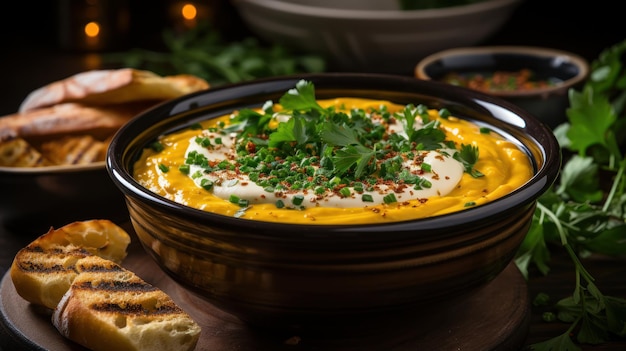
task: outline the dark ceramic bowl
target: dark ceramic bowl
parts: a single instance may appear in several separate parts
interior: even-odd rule
[[[488,76],[497,71],[517,72],[523,69],[528,69],[532,71],[536,80],[546,80],[554,83],[549,86],[523,90],[494,90],[487,93],[512,102],[525,109],[552,128],[566,121],[566,110],[569,105],[568,92],[570,88],[577,88],[583,84],[589,73],[589,66],[585,59],[575,54],[559,50],[539,47],[517,46],[490,46],[486,47],[470,47],[445,50],[428,56],[420,61],[415,68],[415,76],[421,79],[441,81],[450,73],[455,73],[466,76],[476,74]]]
[[[556,179],[560,164],[560,150],[551,131],[528,113],[517,106],[492,96],[435,82],[424,81],[409,77],[337,73],[268,79],[217,88],[171,101],[138,116],[122,128],[113,139],[107,154],[107,168],[113,181],[125,195],[133,226],[146,250],[166,272],[184,287],[218,307],[248,322],[275,327],[294,327],[306,325],[327,325],[335,321],[407,309],[453,298],[468,293],[492,280],[510,263],[529,228],[537,199]],[[245,220],[197,210],[168,200],[145,189],[132,176],[134,163],[144,148],[160,135],[201,120],[217,117],[243,107],[261,107],[266,100],[276,100],[295,85],[301,78],[314,82],[317,98],[345,96],[384,99],[403,104],[423,103],[434,108],[445,106],[456,116],[488,125],[519,145],[533,162],[534,174],[531,180],[506,196],[487,204],[447,215],[387,224],[375,223],[364,225],[297,225]]]
[[[113,220],[121,220],[128,217],[123,195],[119,191],[110,179],[106,170],[105,163],[101,162],[85,165],[38,167],[0,167],[0,192],[2,196],[0,202],[0,224],[13,232],[36,237],[46,232],[51,226],[59,227],[73,221],[97,218],[107,218]]]

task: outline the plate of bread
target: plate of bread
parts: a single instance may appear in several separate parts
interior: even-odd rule
[[[122,195],[112,183],[106,173],[104,161],[109,142],[116,131],[134,116],[163,102],[191,93],[211,88],[209,83],[197,76],[185,74],[162,76],[150,71],[131,68],[119,68],[81,72],[38,88],[29,93],[21,103],[15,113],[0,117],[0,192],[2,199],[0,206],[1,217],[24,218],[17,227],[32,223],[32,218],[41,218],[42,226],[49,225],[50,220],[58,220],[54,224],[61,224],[72,219],[97,215],[118,218],[126,213]]]
[[[17,252],[8,271],[0,281],[0,348],[57,351],[103,350],[130,351],[184,351],[197,350],[220,351],[237,351],[241,350],[274,351],[301,349],[298,336],[293,333],[252,328],[235,317],[222,311],[180,286],[160,269],[142,248],[129,222],[118,224],[108,219],[89,219],[67,223],[59,227],[52,227]]]
[[[39,336],[45,334],[42,329],[57,330],[46,337],[54,341],[61,341],[56,349],[72,348],[76,345],[93,350],[194,350],[200,337],[201,328],[198,323],[161,289],[139,277],[135,272],[123,267],[122,263],[127,255],[131,237],[126,230],[109,220],[97,219],[73,222],[56,229],[52,228],[23,248],[16,254],[6,279],[10,279],[15,293],[28,307],[22,313],[31,313],[40,323],[47,319],[48,325],[41,323],[37,334],[23,337],[44,348],[55,348],[52,342],[48,346],[46,339]],[[19,326],[29,318],[14,317],[12,325],[28,334],[28,324]],[[11,313],[5,311],[20,305],[14,303],[7,307],[3,304],[3,311],[8,317]]]
[[[161,102],[209,88],[208,82],[196,76],[185,74],[169,76],[160,76],[150,71],[130,68],[98,70],[82,72],[39,88],[29,93],[20,105],[17,112],[0,118],[0,168],[4,171],[23,171],[34,168],[56,166],[75,166],[103,162],[108,141],[117,130],[130,119],[139,113]]]

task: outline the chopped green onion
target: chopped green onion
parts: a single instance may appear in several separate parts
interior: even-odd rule
[[[349,197],[351,194],[351,192],[349,188],[345,187],[341,189],[340,188],[339,194],[343,197]]]
[[[249,200],[247,199],[238,199],[240,200],[236,203],[241,207],[248,207],[249,205]]]
[[[295,195],[292,199],[292,203],[297,206],[301,205],[302,204],[304,200],[304,196],[300,195]]]
[[[210,190],[213,188],[214,184],[214,182],[208,179],[205,178],[201,180],[200,184],[202,188],[206,190]]]
[[[184,165],[180,165],[178,169],[179,169],[180,172],[186,175],[189,174],[190,170],[190,166],[187,164],[182,164]]]
[[[211,145],[210,139],[207,137],[196,137],[195,140],[195,142],[199,145],[203,147],[207,147]]]
[[[439,113],[440,117],[446,119],[451,116],[451,114],[449,110],[445,108],[443,108],[439,110]]]
[[[240,200],[240,199],[237,195],[231,194],[229,197],[229,202],[236,204],[238,204]]]
[[[385,204],[389,204],[397,202],[397,200],[395,196],[395,194],[391,193],[386,195],[383,198],[383,200]]]
[[[159,152],[163,150],[164,148],[163,144],[157,141],[151,143],[149,147],[153,150],[157,152]]]

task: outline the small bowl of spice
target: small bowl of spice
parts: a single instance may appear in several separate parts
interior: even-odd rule
[[[566,111],[569,104],[568,93],[569,89],[578,87],[589,74],[589,66],[585,59],[573,53],[549,48],[524,46],[485,46],[450,49],[442,51],[426,57],[418,63],[415,69],[415,76],[420,79],[437,81],[483,92],[506,99],[527,110],[552,128],[566,121]]]

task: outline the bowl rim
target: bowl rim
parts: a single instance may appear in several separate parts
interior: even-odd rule
[[[386,20],[392,19],[396,20],[435,19],[466,16],[477,13],[515,6],[524,0],[487,0],[474,3],[440,8],[419,10],[369,10],[353,9],[331,8],[299,4],[277,0],[233,0],[234,6],[239,7],[243,4],[248,4],[257,6],[292,15],[323,18],[349,19]]]
[[[225,85],[179,97],[143,112],[121,127],[111,140],[106,157],[106,169],[115,184],[126,197],[140,198],[161,209],[165,209],[176,216],[204,223],[218,222],[222,225],[254,232],[265,226],[273,227],[274,233],[267,234],[277,236],[287,231],[300,230],[304,233],[317,233],[322,227],[325,235],[330,233],[351,235],[357,234],[379,233],[383,229],[406,232],[408,236],[416,230],[430,230],[445,227],[450,228],[450,217],[458,218],[459,227],[465,227],[469,223],[482,223],[483,219],[494,218],[494,213],[502,214],[525,205],[532,206],[536,200],[536,194],[545,192],[556,179],[560,169],[561,156],[559,144],[550,128],[531,114],[510,102],[487,94],[434,81],[419,80],[413,77],[386,74],[330,72],[293,75],[265,78]],[[237,100],[242,106],[242,98],[236,92],[249,98],[259,94],[277,94],[279,85],[281,93],[291,89],[301,79],[310,80],[314,82],[352,80],[359,82],[366,80],[409,87],[434,90],[427,96],[440,98],[452,96],[459,98],[454,103],[466,102],[482,108],[500,110],[504,108],[520,118],[522,126],[501,120],[510,131],[501,131],[511,136],[518,132],[529,137],[543,158],[531,179],[510,193],[491,202],[468,209],[431,217],[386,223],[350,224],[298,224],[242,219],[197,209],[175,202],[150,191],[133,178],[127,167],[136,156],[127,149],[138,143],[136,139],[145,139],[142,145],[146,145],[148,136],[155,137],[162,133],[146,132],[146,125],[153,126],[176,116],[180,116],[197,108],[199,99],[212,97],[202,102],[208,104],[228,98]],[[157,122],[152,120],[159,114],[169,114]],[[543,140],[538,140],[525,129],[541,136]],[[127,138],[125,145],[120,139]]]
[[[537,46],[513,45],[495,45],[493,46],[459,47],[443,50],[429,55],[420,60],[415,67],[414,72],[416,78],[427,80],[433,80],[433,78],[427,74],[426,69],[434,63],[443,59],[448,58],[469,55],[483,55],[516,54],[521,56],[544,57],[553,57],[572,64],[579,69],[576,75],[554,86],[523,91],[493,91],[488,94],[501,97],[524,97],[549,94],[551,92],[560,90],[577,85],[582,82],[588,77],[590,70],[590,66],[587,60],[581,56],[577,54],[563,50]]]

